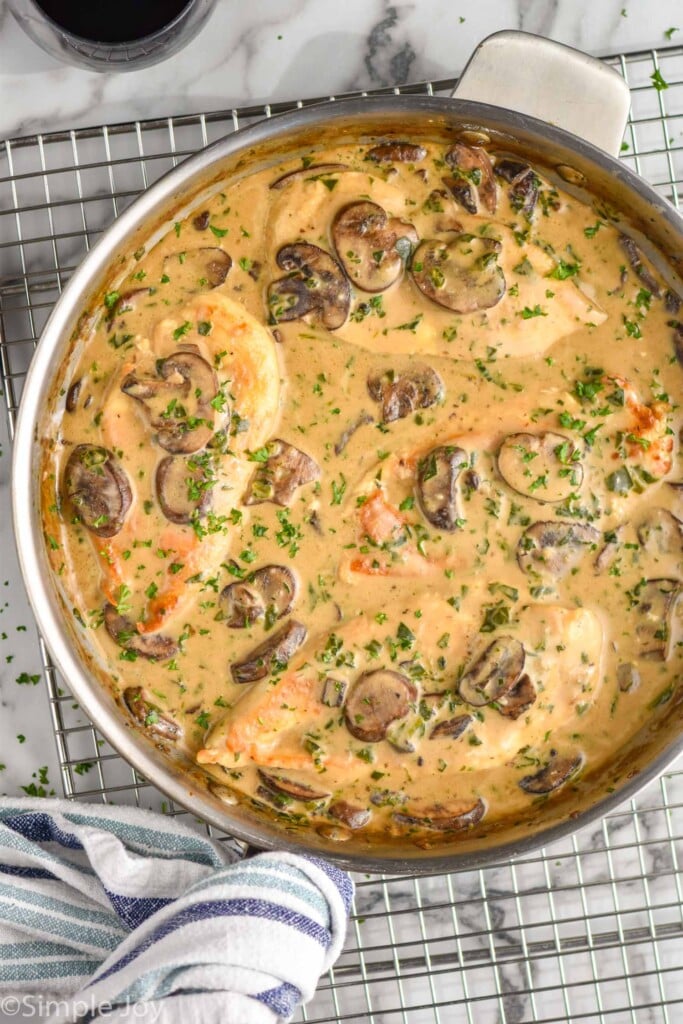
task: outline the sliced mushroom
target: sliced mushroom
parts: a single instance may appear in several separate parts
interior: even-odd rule
[[[640,684],[640,674],[638,668],[632,663],[620,663],[617,668],[617,683],[621,692],[630,692],[638,688]]]
[[[668,326],[673,327],[673,335],[672,339],[675,357],[679,365],[683,366],[683,322],[673,320],[668,322]]]
[[[565,500],[580,488],[583,477],[583,468],[579,460],[580,452],[572,440],[562,435],[551,432],[541,434],[519,433],[510,435],[504,440],[499,450],[497,460],[499,473],[505,482],[516,492],[533,498],[542,503],[556,503]]]
[[[445,160],[456,173],[455,177],[444,179],[444,182],[464,208],[471,214],[477,214],[481,205],[490,214],[495,214],[497,203],[497,194],[493,168],[489,157],[485,150],[479,147],[470,147],[458,141],[445,155]]]
[[[210,505],[212,482],[204,468],[190,457],[174,456],[168,455],[158,464],[155,476],[155,485],[158,500],[164,515],[169,521],[180,524],[188,523],[198,516],[204,515]]]
[[[232,266],[232,259],[221,247],[207,246],[187,250],[183,252],[170,254],[163,260],[163,273],[174,287],[191,293],[214,289],[224,283]]]
[[[642,260],[642,255],[639,248],[633,239],[628,236],[621,234],[619,241],[627,256],[630,264],[635,274],[645,286],[654,296],[659,297],[660,293],[660,289],[658,283]]]
[[[496,704],[497,710],[504,716],[516,720],[529,710],[537,698],[537,691],[529,676],[524,673],[515,684]]]
[[[527,218],[531,216],[538,200],[539,190],[539,183],[535,171],[527,164],[512,158],[502,157],[497,160],[494,169],[494,174],[511,185],[509,192],[510,203],[515,211],[523,213]]]
[[[311,164],[306,167],[299,168],[281,175],[272,182],[269,187],[273,190],[280,190],[292,181],[302,178],[315,180],[326,173],[330,174],[342,171],[349,170],[348,165],[340,163],[327,162],[329,163]]]
[[[326,706],[331,708],[342,707],[348,686],[346,681],[328,677],[324,680],[321,701]]]
[[[365,159],[378,163],[391,163],[395,162],[410,163],[418,163],[428,155],[426,149],[420,145],[404,141],[392,141],[379,144],[368,150]]]
[[[508,183],[512,183],[520,178],[531,170],[530,166],[526,163],[513,157],[498,156],[493,167],[495,175]]]
[[[167,660],[177,655],[180,649],[179,644],[169,637],[159,633],[140,634],[137,630],[134,622],[119,613],[114,605],[107,603],[104,607],[104,625],[111,638],[121,647],[125,650],[134,652],[141,657],[153,661]]]
[[[469,313],[495,306],[505,294],[506,286],[504,274],[496,262],[500,246],[499,242],[490,238],[461,234],[448,243],[437,240],[423,240],[413,255],[411,272],[416,285],[426,296],[439,305],[459,313]]]
[[[220,596],[220,608],[224,623],[231,628],[246,628],[261,618],[268,617],[272,623],[288,614],[292,607],[297,591],[297,584],[294,575],[289,568],[279,565],[267,565],[250,574],[246,579],[234,582],[225,587]]]
[[[277,322],[305,319],[314,325],[334,330],[342,326],[348,318],[351,301],[351,290],[349,282],[342,268],[336,259],[318,246],[307,243],[295,243],[281,248],[277,255],[277,264],[288,275],[271,283],[268,289],[268,306],[272,321]]]
[[[332,236],[338,256],[352,282],[365,291],[375,293],[384,291],[397,281],[401,275],[405,264],[418,240],[417,232],[412,224],[395,217],[389,218],[385,210],[374,202],[362,201],[351,204],[339,211],[332,225]]]
[[[658,660],[668,660],[673,644],[672,630],[673,618],[682,593],[680,580],[667,578],[647,580],[638,590],[638,603],[635,608],[637,619],[635,634],[640,657]]]
[[[70,385],[66,394],[65,405],[66,411],[71,413],[76,411],[82,386],[82,380],[80,377]]]
[[[667,289],[664,296],[664,304],[666,312],[674,315],[678,314],[681,307],[682,301],[681,297],[671,290]]]
[[[437,723],[432,729],[429,737],[430,739],[441,738],[447,738],[453,740],[457,740],[470,727],[474,720],[472,716],[468,714],[463,714]]]
[[[74,448],[67,462],[64,475],[64,495],[73,508],[77,518],[89,531],[99,537],[112,537],[121,530],[132,501],[132,492],[125,472],[116,458],[107,448],[82,443]]]
[[[371,810],[364,808],[356,807],[344,800],[337,800],[328,806],[328,814],[354,830],[361,828],[368,824],[371,818]]]
[[[365,742],[378,742],[384,739],[391,723],[405,717],[410,710],[411,705],[417,698],[417,690],[413,682],[407,677],[395,671],[382,669],[363,673],[352,686],[345,704],[345,722],[348,730],[356,738]]]
[[[459,696],[472,706],[479,707],[499,701],[509,693],[518,681],[523,671],[525,662],[525,651],[521,642],[513,637],[505,635],[497,638],[482,652],[461,678],[458,685]]]
[[[121,327],[124,323],[123,318],[126,313],[134,311],[137,307],[143,297],[148,298],[150,294],[150,288],[146,287],[131,289],[121,293],[109,310],[107,316],[107,322],[110,328],[113,326],[116,320],[116,326]]]
[[[316,462],[309,455],[283,440],[276,439],[269,443],[267,461],[261,464],[252,476],[243,502],[248,505],[270,502],[286,507],[291,501],[297,488],[318,479],[320,475],[320,470]]]
[[[426,520],[436,528],[450,532],[455,531],[461,518],[456,485],[461,471],[468,463],[468,456],[463,449],[451,446],[437,446],[419,461],[417,475],[417,490],[419,503]]]
[[[203,231],[208,228],[210,220],[210,214],[209,210],[205,210],[193,217],[192,224],[195,230],[199,231]]]
[[[157,377],[139,379],[135,373],[128,374],[120,387],[124,393],[140,402],[145,408],[151,424],[157,430],[157,441],[162,448],[174,454],[191,454],[205,447],[214,433],[215,412],[211,404],[218,394],[218,382],[214,370],[197,351],[181,349],[157,363]]]
[[[525,573],[549,578],[554,581],[559,581],[579,565],[587,550],[594,550],[601,539],[601,533],[589,524],[548,521],[535,523],[524,531],[517,545],[517,560],[520,567]]]
[[[337,456],[342,454],[352,437],[358,429],[373,422],[373,417],[363,409],[358,415],[344,430],[335,444],[334,451]]]
[[[259,768],[257,773],[268,788],[277,793],[295,800],[307,802],[324,800],[330,796],[330,792],[313,788],[309,784],[284,775],[276,771]]]
[[[402,811],[393,813],[394,820],[399,824],[427,829],[440,832],[462,831],[473,827],[481,821],[486,811],[486,806],[481,798],[470,804],[464,801],[454,807],[441,804],[436,804],[423,810],[407,813]]]
[[[382,419],[386,423],[401,419],[420,408],[428,408],[441,400],[444,394],[443,380],[433,368],[425,364],[416,363],[398,373],[393,370],[370,374],[367,380],[368,392],[373,400],[382,403]]]
[[[135,720],[149,732],[165,740],[174,741],[178,739],[181,733],[179,724],[166,715],[156,706],[144,698],[142,686],[125,688],[123,695],[123,700],[127,708]]]
[[[564,784],[577,773],[582,766],[584,760],[582,754],[560,755],[553,750],[547,763],[544,767],[534,774],[523,777],[519,782],[519,786],[526,792],[533,795],[540,795],[547,794],[557,789]]]
[[[665,508],[655,507],[649,511],[647,515],[637,527],[638,540],[648,554],[653,556],[668,555],[680,556],[683,551],[683,522]]]
[[[295,620],[290,620],[275,633],[251,651],[247,657],[233,663],[230,667],[233,680],[239,684],[257,681],[280,669],[287,664],[295,652],[305,641],[307,634],[306,626]]]
[[[623,533],[623,526],[619,526],[614,530],[608,532],[605,536],[606,542],[602,548],[598,553],[595,560],[595,568],[597,572],[603,572],[611,566],[618,553]]]

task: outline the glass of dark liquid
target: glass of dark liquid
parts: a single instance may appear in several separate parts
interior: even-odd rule
[[[27,34],[51,55],[72,64],[100,72],[137,70],[166,59],[179,50],[200,30],[217,0],[97,0],[9,0],[9,7]]]

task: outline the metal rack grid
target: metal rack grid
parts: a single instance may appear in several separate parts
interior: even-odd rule
[[[482,870],[419,878],[357,877],[356,906],[344,953],[298,1020],[331,1022],[511,1024],[569,1022],[672,1022],[680,1020],[683,986],[683,761],[601,822],[537,854]],[[0,144],[0,368],[11,436],[26,371],[38,336],[67,278],[104,228],[149,184],[190,153],[245,124],[303,104],[298,102],[33,136]],[[609,58],[630,84],[633,105],[621,157],[678,207],[683,189],[683,47]],[[73,703],[39,640],[65,796],[73,798],[136,804],[175,814],[188,813],[170,805],[111,749]],[[445,94],[453,88],[453,80],[404,87],[393,92]],[[652,78],[658,69],[668,88],[655,89]],[[216,836],[240,850],[240,844],[226,836]]]

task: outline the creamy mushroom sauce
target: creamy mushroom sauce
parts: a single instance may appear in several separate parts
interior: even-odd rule
[[[519,160],[458,141],[448,146],[389,142],[369,148],[347,145],[237,179],[183,220],[107,293],[82,341],[79,362],[63,369],[44,465],[44,519],[52,563],[69,604],[103,659],[122,708],[159,743],[188,751],[226,789],[340,840],[356,829],[379,835],[453,835],[524,809],[600,765],[671,697],[682,662],[675,630],[681,585],[681,491],[678,441],[682,338],[678,300],[603,206],[580,201]]]

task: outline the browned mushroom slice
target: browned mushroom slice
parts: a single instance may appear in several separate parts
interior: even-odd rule
[[[274,792],[298,801],[307,802],[324,800],[330,796],[330,791],[312,788],[309,784],[284,775],[276,771],[259,768],[258,773],[265,785]]]
[[[218,394],[218,382],[214,370],[199,353],[189,350],[179,350],[157,364],[157,377],[138,378],[133,372],[126,377],[120,387],[123,392],[141,403],[145,408],[151,424],[156,429],[159,446],[174,454],[191,454],[205,447],[213,435],[215,412],[211,404]]]
[[[132,651],[139,656],[152,661],[158,661],[167,660],[177,655],[180,649],[179,644],[169,637],[159,633],[139,634],[133,621],[120,614],[112,604],[108,603],[104,607],[104,624],[107,631],[113,640],[126,651]]]
[[[562,579],[579,565],[587,550],[594,550],[601,539],[600,532],[588,524],[549,521],[535,523],[523,532],[517,547],[517,560],[520,567],[525,573],[541,576],[557,581]]]
[[[72,507],[78,520],[92,533],[99,537],[112,537],[121,530],[132,501],[132,492],[125,472],[113,454],[104,447],[87,444],[82,444],[75,447],[68,459],[64,475],[64,496]]]
[[[196,231],[203,231],[208,228],[210,220],[210,214],[209,210],[205,210],[193,217],[192,224]]]
[[[366,410],[361,410],[357,417],[345,428],[334,446],[334,451],[336,455],[341,455],[353,436],[362,426],[367,425],[373,422],[373,418]]]
[[[428,365],[417,363],[399,373],[392,370],[369,374],[367,381],[368,392],[373,400],[382,403],[382,419],[386,424],[406,416],[420,408],[428,408],[442,399],[444,392],[443,381],[437,372]]]
[[[469,213],[476,214],[481,204],[489,214],[495,213],[497,202],[496,186],[492,164],[486,151],[481,148],[468,146],[458,141],[445,155],[445,160],[455,172],[455,177],[444,179],[444,183],[453,193],[455,197]]]
[[[269,187],[274,190],[280,190],[292,181],[302,178],[315,180],[322,175],[348,170],[348,165],[341,163],[326,162],[328,163],[313,164],[284,173],[272,182]]]
[[[223,620],[229,628],[246,628],[262,617],[266,618],[268,626],[290,612],[296,595],[297,587],[295,577],[288,567],[277,565],[267,565],[250,574],[245,580],[240,580],[230,584],[224,588],[220,596],[220,608]]]
[[[142,687],[129,687],[124,690],[123,700],[127,708],[135,720],[149,732],[165,740],[175,741],[179,738],[181,731],[179,724],[163,713],[159,708],[144,698]]]
[[[416,285],[426,296],[439,305],[459,313],[468,313],[490,308],[498,303],[505,293],[506,285],[503,272],[496,262],[501,243],[493,239],[462,234],[447,243],[437,240],[426,240],[420,243],[413,256],[411,267],[411,272]]]
[[[506,694],[496,704],[497,710],[504,716],[515,720],[528,711],[535,701],[537,696],[536,688],[528,675],[524,674]]]
[[[404,141],[392,141],[379,144],[368,150],[365,159],[378,163],[391,163],[395,162],[410,163],[418,163],[428,155],[426,149],[420,145]]]
[[[664,305],[666,312],[674,315],[678,314],[683,301],[680,296],[671,290],[667,289],[664,296]]]
[[[525,662],[525,651],[521,641],[506,635],[497,638],[483,651],[461,678],[458,685],[459,696],[472,706],[479,707],[498,701],[510,692],[519,679],[523,671]]]
[[[541,434],[519,433],[509,435],[503,442],[498,453],[497,462],[500,475],[511,488],[522,495],[531,497],[542,503],[554,503],[563,501],[580,488],[583,477],[583,468],[580,462],[580,451],[572,440],[562,435],[551,432]]]
[[[351,829],[354,830],[361,828],[368,824],[371,818],[371,810],[364,808],[356,807],[343,800],[337,800],[328,807],[327,811],[330,816],[340,821]]]
[[[450,532],[456,531],[461,517],[456,486],[459,475],[463,467],[468,465],[468,457],[465,451],[457,447],[449,446],[439,446],[431,451],[418,462],[417,490],[420,507],[426,519],[436,528]]]
[[[158,464],[155,477],[155,482],[157,497],[163,513],[169,521],[180,524],[190,523],[193,518],[203,515],[209,507],[213,484],[204,467],[190,458],[169,455]]]
[[[82,384],[82,380],[80,377],[70,385],[67,392],[65,402],[65,407],[66,411],[71,413],[77,410]]]
[[[497,157],[493,170],[496,176],[501,178],[508,183],[512,183],[531,171],[531,167],[526,163],[511,157]]]
[[[232,259],[223,249],[213,246],[190,249],[183,252],[170,254],[163,260],[163,273],[174,287],[191,293],[214,289],[224,283],[232,266]]]
[[[295,620],[290,620],[275,633],[251,651],[247,657],[237,662],[232,663],[230,667],[233,680],[240,684],[257,681],[283,668],[306,639],[307,633],[306,626]]]
[[[663,555],[673,555],[680,556],[683,550],[683,522],[665,508],[655,507],[649,511],[647,515],[637,527],[637,535],[640,543],[648,553],[654,556]]]
[[[641,680],[638,668],[632,663],[620,663],[617,668],[617,683],[621,692],[630,692],[638,688]]]
[[[666,578],[647,580],[637,587],[638,604],[634,608],[637,618],[635,633],[640,657],[658,660],[667,660],[673,647],[672,620],[682,593],[680,580]]]
[[[391,723],[405,717],[410,710],[411,705],[417,698],[417,690],[413,682],[407,677],[395,671],[382,669],[363,673],[352,686],[345,704],[345,723],[350,733],[356,738],[366,742],[378,742],[384,739]]]
[[[468,714],[462,714],[447,720],[442,721],[436,724],[431,731],[429,739],[441,738],[447,738],[453,740],[457,740],[470,727],[474,720],[472,716]]]
[[[674,352],[677,362],[683,367],[683,322],[672,320],[667,322],[669,327],[673,328],[673,334],[672,339]]]
[[[511,185],[509,192],[510,203],[515,211],[523,213],[526,217],[530,217],[538,200],[539,192],[539,180],[533,169],[527,164],[511,158],[502,157],[498,159],[494,167],[494,174]]]
[[[612,531],[608,531],[605,535],[605,544],[597,554],[594,565],[597,572],[603,572],[611,566],[615,559],[620,548],[621,538],[623,535],[623,525]]]
[[[560,755],[555,751],[551,751],[549,760],[546,765],[534,774],[523,777],[519,782],[519,786],[526,792],[533,795],[542,795],[547,794],[557,789],[564,784],[577,773],[582,766],[584,760],[582,754]]]
[[[413,225],[398,218],[388,218],[386,211],[376,203],[362,200],[345,207],[337,214],[332,227],[332,236],[337,253],[350,279],[361,289],[374,293],[384,291],[397,281],[412,250],[419,240]]]
[[[660,289],[658,283],[642,260],[642,255],[637,245],[633,239],[627,236],[622,234],[619,241],[627,256],[630,264],[635,274],[648,290],[657,298],[660,294]]]
[[[334,330],[342,326],[348,318],[351,300],[350,284],[341,266],[335,258],[319,247],[308,243],[295,243],[281,248],[277,255],[277,264],[288,275],[271,283],[268,289],[268,308],[273,323],[304,319],[314,325]]]
[[[447,806],[438,803],[417,812],[394,812],[393,819],[400,824],[441,832],[456,832],[471,828],[480,822],[485,815],[486,807],[483,800],[479,798],[471,804],[463,800],[454,806]]]
[[[290,503],[297,488],[318,479],[320,475],[320,470],[316,462],[304,452],[284,441],[276,439],[269,443],[267,461],[261,464],[252,477],[243,502],[248,505],[270,502],[284,506]]]
[[[346,681],[336,679],[328,676],[324,681],[322,693],[321,697],[321,701],[325,706],[333,708],[342,706],[348,686]]]
[[[135,311],[143,298],[148,298],[150,294],[150,288],[145,287],[128,290],[120,293],[118,297],[109,310],[107,316],[107,323],[111,327],[116,320],[117,322],[116,326],[122,326],[123,320],[126,313]]]

